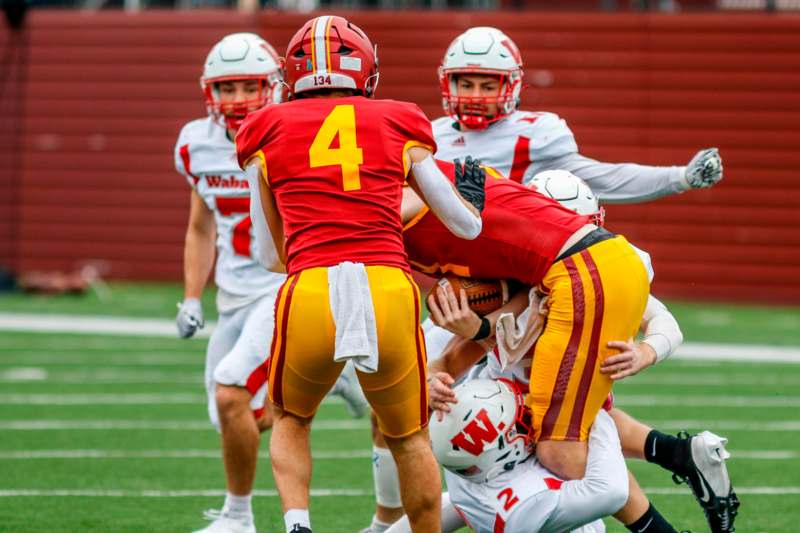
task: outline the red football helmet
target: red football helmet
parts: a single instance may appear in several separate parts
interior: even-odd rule
[[[291,99],[303,92],[324,89],[351,89],[367,97],[373,97],[379,79],[377,49],[362,30],[342,17],[336,16],[321,16],[310,20],[292,37],[287,48],[285,63],[285,79]]]

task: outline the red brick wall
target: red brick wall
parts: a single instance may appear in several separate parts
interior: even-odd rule
[[[685,164],[699,147],[718,145],[725,159],[725,181],[717,188],[636,206],[608,206],[609,228],[624,233],[654,256],[657,293],[674,296],[800,302],[800,180],[794,175],[800,161],[800,15],[487,13],[467,12],[363,12],[347,14],[377,41],[381,60],[380,97],[415,100],[432,118],[440,114],[436,67],[450,39],[471,25],[497,25],[521,45],[530,89],[523,94],[524,108],[558,112],[570,123],[583,154],[607,161],[632,161],[654,164]],[[4,128],[0,189],[5,202],[0,224],[0,260],[12,261],[19,269],[68,268],[88,258],[109,261],[112,277],[143,279],[179,278],[188,202],[188,187],[172,170],[172,146],[182,123],[205,113],[197,81],[207,49],[221,36],[232,31],[259,31],[280,50],[307,16],[268,12],[249,18],[229,12],[95,13],[37,11],[30,19],[23,121],[17,133]],[[19,169],[12,169],[8,139],[18,137],[22,147]],[[0,104],[7,110],[10,98],[5,91]],[[0,32],[0,45],[6,46],[9,34]]]

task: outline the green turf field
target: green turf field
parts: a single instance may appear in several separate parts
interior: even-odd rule
[[[203,526],[202,510],[220,506],[223,483],[218,438],[207,423],[202,374],[205,341],[159,338],[0,332],[0,531],[83,532],[184,532]],[[729,466],[743,504],[737,524],[739,532],[797,532],[800,510],[800,365],[672,360],[616,387],[618,404],[640,419],[669,431],[711,429],[729,437],[733,457]],[[311,518],[317,532],[353,532],[369,523],[373,505],[368,422],[349,419],[341,403],[329,402],[322,406],[312,438],[315,461]],[[800,346],[800,310],[789,308],[742,308],[681,304],[673,306],[689,341],[765,343]],[[52,299],[0,296],[0,312],[91,314],[172,318],[180,290],[176,287],[114,285],[108,299],[67,297]],[[667,473],[654,466],[633,462],[631,467],[658,507],[680,530],[705,531],[703,516],[689,494],[672,483]],[[262,532],[281,532],[283,525],[267,459],[259,467],[255,505],[257,524]],[[609,532],[627,531],[609,521]]]

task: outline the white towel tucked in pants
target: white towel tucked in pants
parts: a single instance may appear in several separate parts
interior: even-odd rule
[[[357,371],[371,373],[378,371],[378,359],[377,332],[375,315],[366,268],[362,263],[343,262],[336,266],[328,268],[329,302],[336,330],[334,361],[343,363],[351,359]]]

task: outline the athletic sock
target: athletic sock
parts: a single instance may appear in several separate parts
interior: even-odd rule
[[[227,492],[223,509],[225,512],[238,517],[247,517],[252,519],[252,505],[251,507],[252,494],[241,496],[232,494]]]
[[[371,533],[382,533],[386,531],[393,524],[383,522],[378,519],[374,514],[369,529]]]
[[[674,436],[665,434],[656,430],[653,430],[647,435],[645,445],[645,457],[648,462],[657,464],[670,471],[679,475],[687,475],[686,467],[691,457],[691,451],[690,440],[680,439]]]
[[[629,531],[637,533],[678,533],[663,517],[651,503],[646,512],[636,521],[626,526]]]
[[[288,509],[284,516],[285,525],[286,529],[286,533],[291,533],[299,530],[299,528],[307,528],[310,532],[311,528],[308,509]]]

